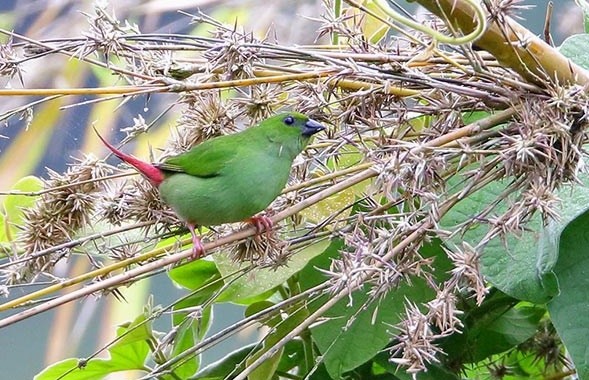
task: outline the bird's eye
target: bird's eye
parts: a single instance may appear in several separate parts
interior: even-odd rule
[[[288,116],[283,119],[285,120],[283,120],[286,125],[290,125],[294,124],[294,118],[292,116]]]

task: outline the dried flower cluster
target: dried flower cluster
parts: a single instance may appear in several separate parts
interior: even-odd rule
[[[19,240],[24,250],[24,256],[30,255],[34,257],[40,251],[46,250],[71,240],[84,227],[89,225],[93,213],[98,192],[102,190],[102,183],[95,181],[111,173],[110,168],[92,156],[87,158],[72,166],[63,174],[49,170],[49,179],[45,181],[46,188],[52,190],[43,194],[33,208],[24,210],[25,225],[19,236]],[[65,249],[55,252],[49,256],[41,256],[29,262],[27,266],[22,267],[24,272],[20,279],[27,279],[29,274],[50,270],[57,260],[69,255],[69,250]]]

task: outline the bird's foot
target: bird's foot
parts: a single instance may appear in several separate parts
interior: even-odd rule
[[[202,257],[203,257],[205,252],[204,247],[199,237],[196,233],[194,225],[190,224],[186,224],[191,233],[192,239],[192,243],[193,245],[191,258],[194,260],[198,259]]]
[[[268,238],[273,227],[273,222],[269,217],[264,215],[259,215],[261,216],[255,216],[248,219],[247,218],[247,222],[253,224],[256,229],[257,234],[260,235],[262,232],[266,232],[265,233]]]
[[[193,236],[192,242],[193,246],[191,258],[194,260],[198,259],[204,256],[204,247],[200,239],[200,238]]]

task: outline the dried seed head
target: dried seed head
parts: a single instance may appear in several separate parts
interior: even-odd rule
[[[326,82],[321,81],[316,83],[308,82],[297,82],[291,90],[290,89],[291,98],[296,100],[296,109],[314,119],[321,120],[325,114],[331,114],[331,109],[329,106],[329,96],[331,92]]]
[[[125,203],[128,208],[125,218],[131,219],[140,222],[152,222],[156,224],[180,224],[179,220],[175,214],[168,206],[164,204],[156,188],[144,179],[138,179],[131,184],[126,198]]]
[[[429,323],[428,316],[422,314],[417,305],[410,303],[406,307],[404,320],[396,326],[399,331],[395,336],[397,343],[392,346],[390,350],[391,356],[389,360],[397,364],[407,367],[407,372],[413,374],[426,370],[426,364],[440,362],[435,356],[443,351],[433,343],[436,336]]]
[[[245,97],[238,97],[232,99],[238,109],[244,109],[247,116],[251,119],[253,124],[267,118],[273,114],[275,109],[279,108],[285,101],[284,91],[282,87],[274,84],[260,84],[262,85],[251,86],[249,94]]]
[[[280,239],[275,229],[268,233],[264,232],[260,235],[249,238],[233,247],[230,254],[233,260],[240,263],[248,262],[257,267],[269,267],[277,269],[282,266],[286,265],[290,256],[289,244],[285,241]]]
[[[506,16],[521,19],[523,18],[518,15],[523,11],[533,8],[536,5],[531,5],[523,4],[524,0],[491,0],[483,3],[487,8],[488,13],[491,20],[496,20],[504,25]]]
[[[479,261],[480,257],[480,253],[474,248],[466,242],[463,242],[461,247],[456,247],[452,250],[445,247],[444,248],[449,258],[452,260],[454,267],[451,272],[453,277],[447,282],[457,290],[461,292],[465,290],[469,292],[473,292],[475,296],[478,306],[483,302],[488,290],[485,285],[484,278],[480,271],[480,266]]]
[[[19,242],[23,247],[26,255],[66,242],[81,228],[88,224],[93,213],[96,193],[103,188],[99,179],[111,173],[110,168],[93,157],[86,157],[84,160],[68,168],[65,174],[60,174],[50,170],[49,179],[45,181],[45,187],[51,191],[43,194],[33,207],[24,211],[25,224],[22,231],[19,235]],[[51,259],[45,257],[36,259],[32,272],[48,263]],[[67,250],[54,256],[61,257]]]
[[[382,110],[390,108],[392,104],[398,102],[398,98],[394,96],[382,93],[382,90],[361,90],[349,94],[349,95],[340,99],[338,103],[339,109],[338,119],[343,123],[347,124],[364,123],[369,123],[373,120],[377,120],[381,116]]]
[[[445,170],[447,163],[444,157],[440,154],[428,149],[421,145],[399,142],[399,145],[386,149],[391,152],[372,157],[375,163],[374,167],[379,173],[376,184],[384,193],[388,200],[393,200],[404,198],[412,201],[406,202],[409,207],[414,202],[410,199],[424,198],[435,214],[437,210],[438,191],[443,187],[440,174]],[[424,211],[423,203],[419,210]]]
[[[547,367],[554,366],[552,367],[560,369],[564,367],[572,370],[572,365],[567,358],[565,352],[562,351],[562,343],[553,325],[547,320],[541,321],[541,323],[537,331],[534,336],[523,343],[518,348],[523,351],[532,353],[538,361],[542,359]]]
[[[502,361],[503,362],[493,363],[489,364],[487,367],[488,370],[492,380],[501,380],[505,378],[506,376],[515,374],[512,368],[508,366]]]
[[[12,45],[13,41],[11,36],[6,44],[0,44],[0,76],[5,77],[12,78],[17,75],[22,83],[23,82],[21,69],[18,63],[18,56]]]
[[[238,112],[236,108],[231,104],[227,104],[221,100],[220,95],[218,91],[211,91],[190,93],[183,98],[183,101],[187,106],[179,120],[175,133],[168,148],[162,158],[171,155],[182,153],[205,140],[221,135],[232,133],[236,130],[235,122]]]
[[[126,50],[124,43],[126,34],[140,34],[140,30],[136,24],[130,25],[126,19],[123,25],[114,14],[108,14],[107,5],[105,2],[96,2],[94,8],[94,14],[86,14],[90,26],[90,30],[84,33],[87,39],[86,44],[84,44],[78,54],[84,56],[89,54],[96,50],[100,49],[107,57],[111,54],[118,54]]]
[[[455,332],[459,332],[463,326],[462,322],[458,316],[464,313],[456,307],[457,298],[453,291],[448,289],[438,290],[435,299],[427,303],[428,315],[433,324],[438,328],[440,335],[449,335]]]
[[[232,79],[251,78],[254,73],[254,65],[260,62],[259,56],[260,52],[259,48],[255,46],[262,43],[255,39],[252,34],[240,33],[235,30],[230,30],[223,28],[219,28],[215,34],[215,38],[221,39],[223,42],[206,51],[204,55],[211,67],[211,72],[220,72],[225,73],[224,79],[228,80]]]
[[[108,256],[115,261],[123,261],[136,256],[141,252],[141,248],[139,244],[134,244],[127,243],[114,247],[110,247],[109,250],[110,251]]]
[[[105,219],[111,224],[116,226],[119,225],[126,220],[130,219],[129,212],[130,209],[129,204],[131,198],[136,195],[132,188],[132,186],[125,183],[119,182],[115,183],[107,182],[105,189],[99,202],[97,202],[97,214],[101,219]]]
[[[518,177],[527,177],[532,178],[534,183],[543,183],[548,189],[556,189],[563,183],[571,180],[575,181],[582,155],[583,134],[578,132],[584,127],[585,123],[581,121],[585,116],[579,116],[579,109],[586,109],[588,101],[585,95],[581,96],[576,94],[577,103],[572,101],[574,107],[568,108],[563,106],[563,101],[556,98],[546,106],[546,102],[540,102],[535,99],[527,99],[522,102],[522,110],[519,115],[519,120],[511,123],[504,131],[501,137],[490,142],[497,143],[507,175]]]

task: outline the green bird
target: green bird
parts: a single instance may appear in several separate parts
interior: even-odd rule
[[[158,189],[162,200],[171,207],[192,233],[193,258],[200,258],[204,253],[204,248],[195,231],[195,226],[211,226],[242,221],[253,223],[259,233],[264,229],[268,232],[272,227],[272,222],[267,216],[254,216],[266,208],[281,192],[287,182],[294,159],[308,144],[312,135],[325,129],[323,125],[298,112],[289,112],[276,115],[240,132],[210,139],[181,154],[166,159],[160,163],[148,163],[120,151],[99,135],[100,140],[119,158],[134,167]]]

